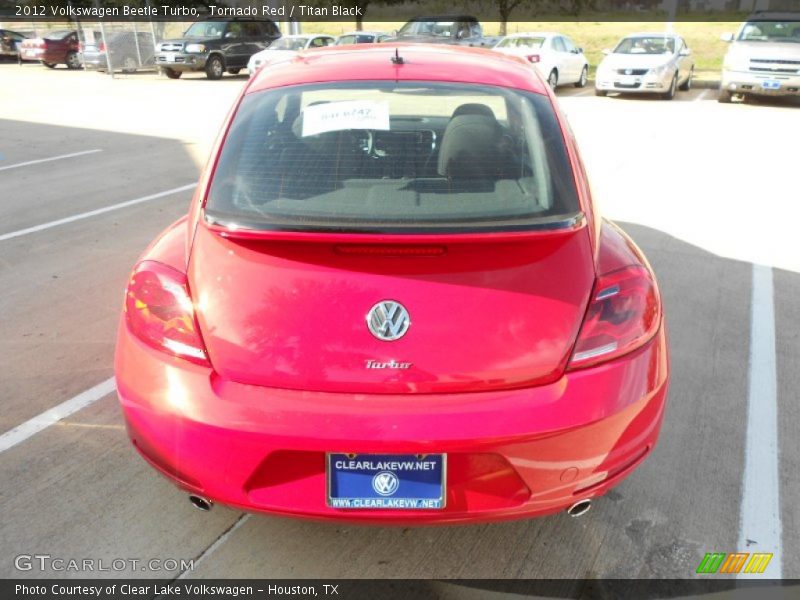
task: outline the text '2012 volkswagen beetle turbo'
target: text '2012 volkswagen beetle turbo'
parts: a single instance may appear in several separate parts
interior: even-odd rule
[[[162,233],[144,253],[129,279],[115,356],[118,391],[131,440],[142,457],[205,508],[216,502],[246,510],[312,518],[391,523],[471,522],[535,516],[566,509],[577,515],[641,464],[656,444],[665,406],[669,368],[661,301],[654,274],[639,249],[622,231],[597,215],[575,142],[545,81],[523,61],[479,49],[394,45],[311,52],[263,69],[249,82],[229,116],[186,215]]]

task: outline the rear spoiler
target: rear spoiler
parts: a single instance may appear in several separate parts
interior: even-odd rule
[[[266,222],[254,222],[242,223],[224,215],[203,210],[202,223],[214,233],[229,239],[252,240],[279,240],[284,241],[362,243],[429,243],[437,241],[450,243],[484,241],[510,241],[535,237],[565,235],[585,228],[587,223],[585,215],[582,211],[539,220],[525,224],[488,225],[483,224],[425,228],[424,230],[404,228],[389,225],[354,228],[350,225],[338,225],[331,223],[306,225],[303,229]]]

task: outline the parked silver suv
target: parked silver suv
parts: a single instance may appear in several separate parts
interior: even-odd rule
[[[736,34],[729,33],[722,36],[723,40],[732,43],[724,59],[719,101],[726,103],[731,101],[733,95],[789,95],[800,96],[800,13],[774,13],[763,12],[755,14],[744,23]]]

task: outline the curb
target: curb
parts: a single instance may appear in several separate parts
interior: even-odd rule
[[[694,79],[692,82],[692,87],[699,89],[719,89],[721,85],[721,81],[717,80],[700,80]]]

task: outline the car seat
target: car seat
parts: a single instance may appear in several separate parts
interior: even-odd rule
[[[481,115],[495,119],[494,118],[494,114],[491,108],[485,104],[477,103],[466,103],[457,107],[454,111],[451,117],[452,118],[463,115]]]
[[[494,117],[483,114],[457,114],[459,109],[472,110],[462,104],[454,113],[444,132],[438,158],[437,173],[451,181],[464,181],[474,180],[495,181],[501,176],[504,153],[500,152],[500,143],[502,134],[501,127]],[[485,106],[477,104],[472,107]]]

